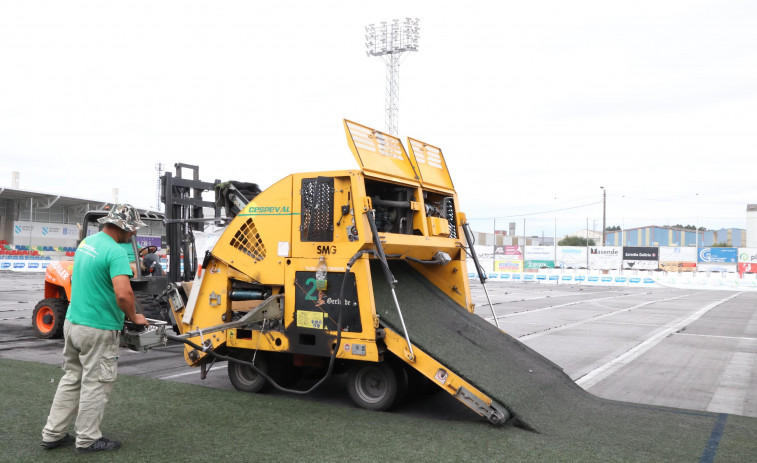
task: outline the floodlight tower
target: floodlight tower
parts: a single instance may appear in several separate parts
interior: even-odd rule
[[[156,211],[161,211],[161,190],[162,178],[164,170],[164,163],[155,163],[155,169],[157,173],[156,196]]]
[[[419,29],[419,19],[406,18],[402,23],[396,19],[389,24],[382,21],[377,27],[374,23],[366,27],[366,52],[368,56],[380,56],[386,65],[386,88],[385,115],[387,132],[392,135],[398,135],[399,68],[401,56],[406,52],[418,51]]]

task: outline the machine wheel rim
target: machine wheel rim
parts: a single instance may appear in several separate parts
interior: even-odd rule
[[[359,397],[366,403],[377,403],[384,399],[388,392],[388,383],[385,373],[378,368],[373,367],[369,367],[361,370],[355,377],[355,389]]]
[[[250,366],[240,366],[237,371],[237,375],[240,382],[249,385],[254,384],[258,379],[260,375],[253,370]]]
[[[37,312],[36,320],[36,324],[40,332],[44,333],[48,333],[54,328],[55,322],[55,314],[51,307],[47,306],[42,306]],[[44,320],[46,315],[49,315],[51,318],[51,322],[47,324]]]

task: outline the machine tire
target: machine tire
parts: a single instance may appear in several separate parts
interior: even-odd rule
[[[63,328],[68,305],[68,300],[57,298],[49,298],[41,301],[36,305],[32,315],[32,325],[37,336],[44,339],[57,339],[63,337]]]
[[[395,367],[388,362],[373,363],[369,362],[362,362],[349,370],[347,386],[348,393],[355,404],[362,408],[377,411],[383,411],[388,410],[402,399],[400,378]]]
[[[253,356],[253,352],[244,352],[231,356],[247,362],[247,365],[231,361],[228,362],[228,375],[231,382],[236,390],[253,393],[266,392],[270,387],[269,382],[263,377],[253,370],[249,364],[252,360]],[[259,351],[255,357],[255,366],[268,375],[268,363],[265,354]]]

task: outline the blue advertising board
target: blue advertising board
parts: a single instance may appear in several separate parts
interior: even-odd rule
[[[704,248],[700,248],[698,254],[698,262],[705,263],[738,263],[738,249],[731,247],[706,247]]]

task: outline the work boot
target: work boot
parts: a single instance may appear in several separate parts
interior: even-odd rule
[[[116,450],[121,447],[121,442],[117,441],[114,441],[101,437],[88,447],[76,447],[76,453],[88,453],[102,451],[111,451]]]
[[[67,433],[61,438],[55,441],[41,441],[41,446],[46,450],[50,450],[62,446],[68,445],[74,442],[75,439]]]

